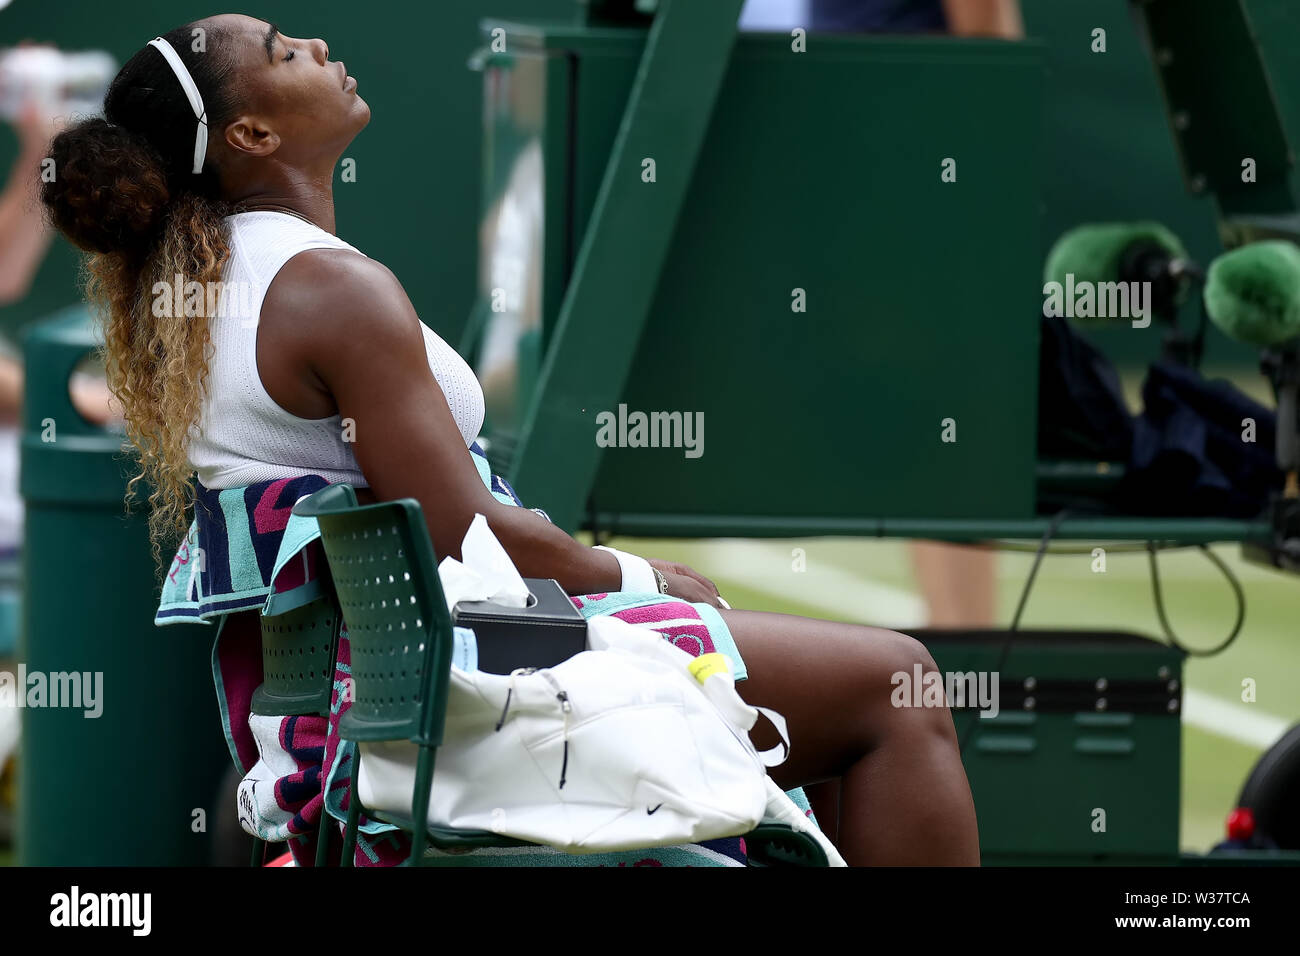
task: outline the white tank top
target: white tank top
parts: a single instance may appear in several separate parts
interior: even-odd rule
[[[281,408],[265,390],[257,370],[256,349],[257,319],[268,288],[282,266],[301,251],[331,248],[359,251],[343,240],[294,215],[270,211],[255,211],[228,216],[230,255],[223,272],[224,286],[218,307],[208,321],[214,350],[208,362],[208,383],[198,422],[190,431],[189,462],[206,488],[219,490],[271,479],[318,473],[332,482],[346,482],[360,488],[369,486],[356,461],[350,443],[344,441],[341,415],[320,419],[303,419]],[[428,360],[468,448],[476,439],[484,419],[483,392],[471,369],[453,348],[422,323]],[[305,315],[299,320],[309,323],[313,317]]]

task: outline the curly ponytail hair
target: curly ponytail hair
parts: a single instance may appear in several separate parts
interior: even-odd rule
[[[196,118],[178,79],[160,51],[147,45],[128,61],[111,84],[104,101],[104,117],[85,120],[57,135],[50,145],[56,178],[43,184],[41,197],[54,226],[87,254],[85,291],[104,330],[104,356],[109,386],[125,411],[127,437],[140,455],[140,470],[127,485],[128,505],[142,479],[151,485],[149,527],[153,558],[160,567],[163,546],[184,538],[193,491],[187,449],[190,432],[196,426],[207,381],[209,326],[204,318],[153,315],[151,290],[160,282],[171,288],[176,275],[203,284],[220,280],[229,251],[223,217],[234,210],[221,196],[217,172],[208,161],[200,174],[193,173]],[[231,118],[236,107],[233,45],[227,35],[208,26],[199,32],[191,23],[164,35],[188,69],[202,97],[212,139]]]

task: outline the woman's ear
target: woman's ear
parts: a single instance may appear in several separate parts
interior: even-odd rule
[[[251,115],[241,115],[227,124],[224,137],[226,144],[238,154],[250,156],[267,156],[274,152],[280,144],[280,137],[272,128],[259,117]]]

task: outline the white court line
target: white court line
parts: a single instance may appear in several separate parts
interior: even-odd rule
[[[924,626],[927,617],[923,600],[905,590],[865,578],[837,566],[820,565],[809,558],[807,572],[792,572],[790,549],[784,545],[741,539],[720,539],[701,544],[701,565],[725,569],[725,574],[760,591],[815,607],[836,618],[900,629]],[[1290,722],[1251,705],[1222,698],[1184,686],[1182,719],[1187,725],[1256,749],[1267,749],[1290,728]]]
[[[792,571],[791,546],[743,539],[717,539],[699,543],[699,565],[726,570],[717,577],[729,577],[755,590],[821,609],[835,617],[855,622],[890,628],[923,627],[927,616],[923,601],[908,591],[855,574],[837,565],[821,563],[811,557],[807,558],[807,571]]]
[[[1259,710],[1253,705],[1227,700],[1184,686],[1183,701],[1183,719],[1185,723],[1212,734],[1255,748],[1267,749],[1290,728],[1290,723],[1282,718]]]

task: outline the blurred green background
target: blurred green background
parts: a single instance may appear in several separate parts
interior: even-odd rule
[[[338,0],[277,0],[248,9],[182,0],[136,0],[123,4],[76,0],[54,4],[32,0],[15,0],[0,13],[0,48],[25,40],[52,42],[67,50],[106,49],[122,64],[152,38],[175,27],[216,13],[239,12],[277,23],[288,36],[321,37],[330,45],[332,58],[345,60],[372,112],[371,123],[346,154],[356,160],[356,182],[334,181],[339,234],[368,255],[385,263],[400,278],[422,319],[452,344],[457,341],[473,300],[478,215],[480,206],[481,77],[466,66],[471,52],[480,44],[477,23],[486,14],[571,18],[578,6],[571,0],[441,0],[436,3],[359,5]],[[76,252],[60,240],[44,264],[31,294],[20,304],[0,308],[0,331],[12,337],[18,328],[78,299]],[[7,171],[17,149],[9,127],[0,128],[0,170]]]
[[[481,43],[476,23],[484,16],[572,19],[579,9],[576,0],[440,0],[435,4],[379,4],[362,7],[336,0],[273,0],[247,14],[276,21],[290,35],[324,37],[335,58],[345,59],[372,111],[372,122],[348,151],[357,164],[356,183],[335,182],[339,230],[355,246],[386,263],[402,279],[422,319],[450,342],[457,342],[473,302],[481,189],[479,161],[482,122],[480,76],[467,68],[468,57]],[[1045,41],[1049,50],[1042,234],[1044,249],[1064,230],[1082,221],[1159,219],[1179,234],[1194,255],[1206,261],[1219,250],[1208,200],[1190,197],[1183,186],[1152,66],[1141,47],[1127,0],[1022,0],[1028,34]],[[28,39],[74,49],[107,48],[121,63],[158,33],[225,8],[183,0],[134,0],[129,4],[105,4],[96,0],[15,0],[0,13],[0,47]],[[1248,0],[1293,144],[1300,131],[1300,5],[1291,0]],[[16,329],[76,299],[76,257],[62,243],[45,262],[31,295],[20,304],[0,308],[0,332],[12,335]],[[1115,330],[1095,333],[1117,359],[1142,362],[1156,343]],[[1210,360],[1250,362],[1251,354],[1211,332]],[[7,170],[17,147],[10,129],[0,130],[0,169]],[[1091,32],[1097,27],[1107,30],[1107,53],[1091,53]]]
[[[334,183],[340,235],[397,273],[422,319],[450,342],[457,343],[475,295],[478,225],[483,186],[480,171],[482,80],[466,63],[481,41],[476,23],[483,16],[571,19],[578,9],[575,0],[443,0],[428,4],[355,4],[329,0],[275,0],[247,13],[277,22],[288,35],[324,37],[336,58],[345,59],[372,111],[371,125],[348,150],[358,169],[356,183]],[[1152,66],[1141,47],[1127,0],[1022,0],[1028,33],[1048,44],[1049,57],[1042,213],[1043,252],[1061,232],[1083,221],[1157,219],[1173,229],[1197,259],[1208,262],[1219,250],[1209,199],[1190,197],[1182,180]],[[1290,690],[1300,678],[1300,653],[1294,641],[1296,581],[1240,562],[1234,546],[1218,549],[1244,577],[1249,604],[1246,629],[1229,654],[1189,663],[1188,686],[1206,702],[1253,708],[1260,721],[1210,719],[1189,700],[1184,732],[1184,846],[1203,850],[1222,835],[1222,819],[1270,729],[1300,720],[1300,699]],[[902,626],[919,624],[915,590],[902,542],[817,539],[808,541],[622,541],[608,542],[640,553],[685,561],[714,577],[734,605]],[[71,49],[107,48],[122,63],[150,38],[182,23],[223,10],[188,0],[135,0],[108,5],[99,0],[16,0],[0,13],[0,48],[28,39]],[[1086,556],[1049,558],[1027,613],[1025,626],[1122,627],[1157,635],[1144,558],[1115,556],[1106,575],[1091,574]],[[1207,563],[1191,553],[1166,560],[1167,597],[1175,623],[1189,644],[1209,644],[1232,623],[1229,595]],[[1248,0],[1292,143],[1300,140],[1300,5],[1293,0]],[[26,300],[0,310],[0,332],[8,335],[78,299],[76,255],[58,239]],[[1210,330],[1208,362],[1259,393],[1250,371],[1256,355]],[[1089,333],[1119,362],[1133,367],[1152,357],[1157,338],[1126,336],[1123,328]],[[1029,566],[1029,557],[1015,554],[999,561],[1001,609],[1008,618]],[[6,171],[16,149],[8,128],[0,130],[0,170]],[[807,549],[809,570],[796,579],[788,564],[794,546]],[[1259,704],[1239,703],[1242,677],[1259,680]],[[1090,52],[1092,30],[1107,30],[1107,53]]]

